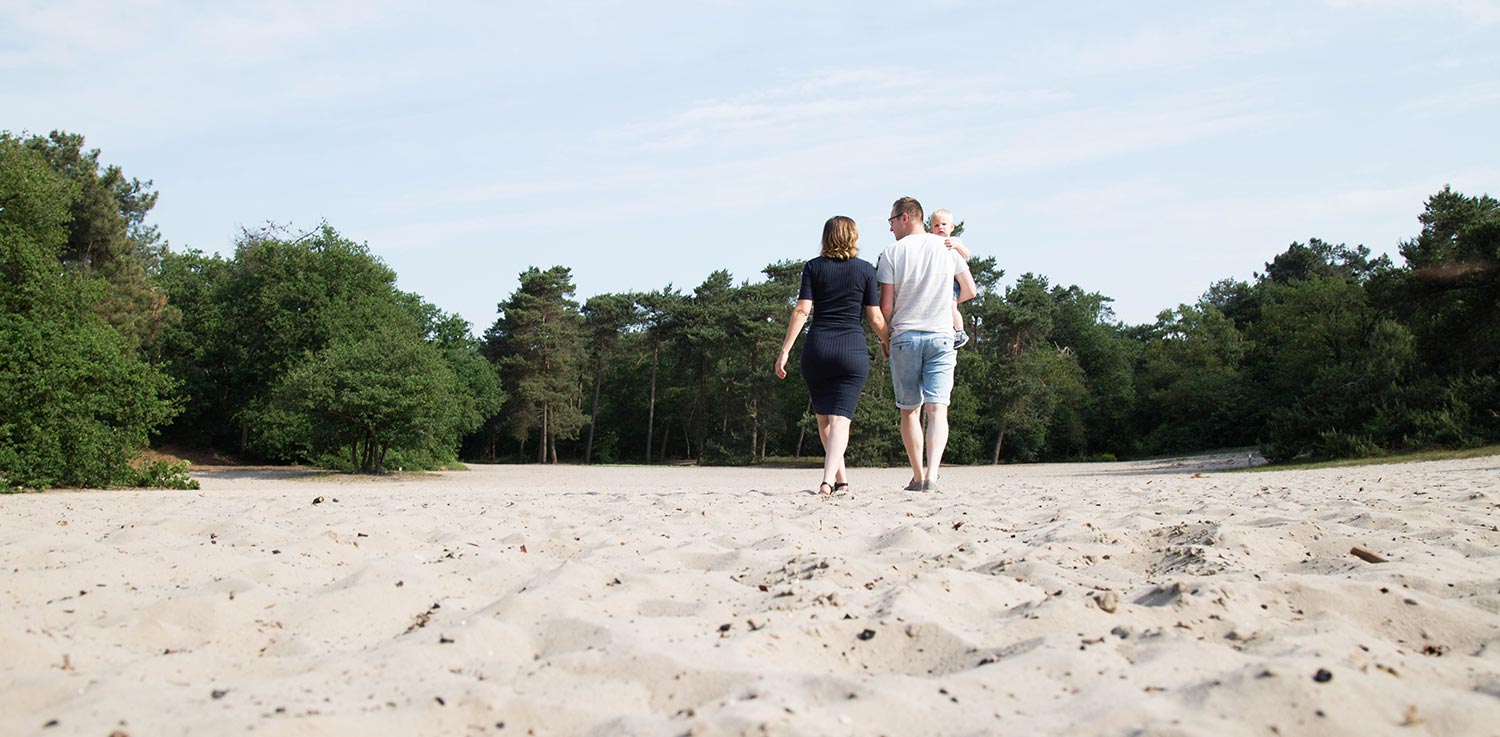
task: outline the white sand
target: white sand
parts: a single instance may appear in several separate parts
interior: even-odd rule
[[[0,735],[574,735],[1500,735],[1500,458],[1313,471],[1225,474],[1196,461],[946,469],[942,494],[904,493],[905,470],[856,470],[853,494],[829,500],[810,493],[818,473],[805,470],[483,467],[425,478],[369,479],[230,470],[201,473],[203,491],[60,492],[0,497]],[[1375,565],[1348,554],[1355,545],[1390,559]]]

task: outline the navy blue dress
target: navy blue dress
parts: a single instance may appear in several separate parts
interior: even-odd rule
[[[819,256],[804,265],[799,299],[810,299],[813,303],[811,325],[801,353],[801,373],[808,386],[815,414],[853,417],[856,404],[869,370],[869,353],[862,322],[864,307],[879,305],[879,291],[874,267],[866,261],[856,258],[838,261]]]

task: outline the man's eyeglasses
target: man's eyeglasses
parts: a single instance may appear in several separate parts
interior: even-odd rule
[[[898,214],[892,216],[888,218],[888,223],[893,223],[893,221],[902,217],[902,214]]]

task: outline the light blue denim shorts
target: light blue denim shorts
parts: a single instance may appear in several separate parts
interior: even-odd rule
[[[930,332],[908,331],[894,336],[891,347],[890,366],[896,405],[903,410],[914,410],[926,403],[948,405],[950,401],[956,363],[953,332]]]

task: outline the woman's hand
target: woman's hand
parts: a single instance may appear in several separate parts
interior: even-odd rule
[[[774,371],[776,375],[779,379],[785,379],[787,375],[785,368],[789,358],[788,351],[782,351],[779,356],[775,364]]]

